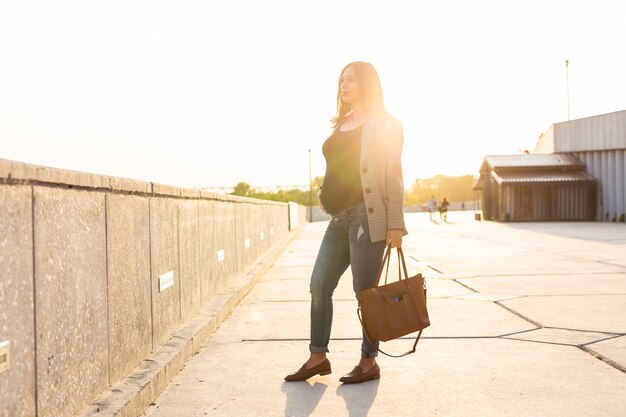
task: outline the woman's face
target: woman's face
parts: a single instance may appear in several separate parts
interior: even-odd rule
[[[341,98],[345,103],[354,104],[360,101],[360,94],[358,82],[353,66],[348,66],[344,71],[341,77],[340,84],[340,94]]]

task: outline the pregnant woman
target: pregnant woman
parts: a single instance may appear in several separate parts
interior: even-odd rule
[[[341,71],[337,96],[338,113],[333,119],[333,134],[322,144],[327,166],[323,184],[319,193],[320,205],[331,218],[320,247],[310,281],[311,302],[310,357],[299,370],[284,377],[288,381],[302,381],[316,375],[331,374],[331,365],[327,357],[333,314],[332,295],[342,275],[350,265],[353,278],[354,292],[373,287],[376,283],[378,270],[386,246],[399,247],[406,232],[403,213],[404,189],[401,162],[403,142],[403,130],[401,122],[385,112],[381,84],[375,68],[367,62],[352,62]],[[369,340],[363,332],[360,361],[352,371],[340,378],[342,383],[357,383],[380,378],[380,369],[375,360],[378,353],[378,340]]]

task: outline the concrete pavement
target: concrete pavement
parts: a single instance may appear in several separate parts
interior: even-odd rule
[[[352,368],[359,359],[360,333],[349,269],[335,292],[335,315],[329,356],[333,367],[333,374],[295,383],[282,382],[285,375],[299,368],[308,355],[309,311],[308,281],[326,223],[309,224],[288,247],[245,299],[146,412],[145,417],[250,416],[626,416],[626,225],[601,223],[522,223],[506,224],[474,221],[472,212],[450,212],[448,223],[431,223],[423,213],[406,214],[409,233],[403,244],[411,272],[420,271],[427,277],[429,310],[432,326],[424,331],[417,353],[402,359],[379,357],[382,379],[358,385],[342,385],[337,379]],[[406,339],[383,344],[392,353],[406,350],[412,341]]]

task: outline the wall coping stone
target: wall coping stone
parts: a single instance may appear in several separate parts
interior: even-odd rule
[[[0,158],[0,183],[10,183],[56,186],[63,186],[98,191],[108,191],[117,193],[134,194],[149,196],[194,199],[214,200],[237,203],[286,206],[288,203],[253,198],[208,192],[201,189],[177,187],[170,185],[96,174],[37,165]]]

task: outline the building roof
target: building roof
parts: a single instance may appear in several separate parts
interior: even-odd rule
[[[592,183],[596,181],[595,178],[586,172],[582,171],[564,172],[528,172],[524,173],[516,172],[492,172],[491,175],[494,180],[499,184],[504,184],[511,185],[515,184],[566,183]]]
[[[490,155],[486,156],[481,166],[480,171],[497,170],[495,171],[508,170],[541,170],[547,168],[555,168],[581,170],[585,168],[584,164],[576,157],[570,154],[560,154],[530,154],[508,155]]]

